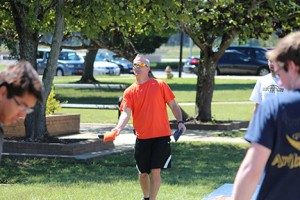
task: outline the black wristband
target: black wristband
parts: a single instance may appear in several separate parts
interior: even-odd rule
[[[184,124],[184,121],[177,121],[177,124],[182,123]]]

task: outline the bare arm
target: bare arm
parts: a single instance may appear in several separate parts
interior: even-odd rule
[[[111,130],[116,130],[118,131],[118,135],[122,129],[126,126],[131,116],[132,111],[131,110],[130,108],[126,107],[122,112],[119,119],[118,123],[114,129]]]
[[[264,169],[271,152],[271,150],[259,144],[255,143],[253,143],[248,150],[246,155],[239,169],[236,177],[234,183],[233,192],[232,196],[234,200],[250,200],[254,192],[259,181],[261,175]]]
[[[255,107],[253,112],[253,116],[255,114],[258,108],[259,104],[257,103],[255,103]]]
[[[168,106],[169,106],[173,114],[177,121],[177,122],[181,122],[180,121],[182,122],[183,118],[182,120],[182,113],[180,108],[175,100],[170,100],[172,101],[168,102]],[[186,128],[184,124],[185,123],[179,123],[178,125],[178,129],[182,129],[183,133],[186,129]]]

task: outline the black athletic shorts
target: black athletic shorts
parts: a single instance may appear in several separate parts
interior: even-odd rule
[[[152,169],[156,169],[158,168],[163,169],[170,168],[171,166],[171,156],[170,137],[168,136],[166,137],[162,137],[147,139],[136,139],[134,156],[136,161],[136,165],[139,172],[140,173],[146,173],[150,174],[151,170]]]

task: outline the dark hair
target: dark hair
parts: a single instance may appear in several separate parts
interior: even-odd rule
[[[5,86],[7,89],[7,96],[8,98],[12,98],[14,96],[21,96],[27,93],[34,95],[37,99],[39,101],[43,101],[42,92],[43,90],[42,83],[36,71],[29,62],[25,61],[21,61],[17,63],[8,67],[4,71],[0,72],[0,86]]]
[[[284,64],[282,67],[287,71],[287,65],[288,61],[293,61],[300,69],[300,31],[296,32],[294,32],[289,34],[280,40],[276,46],[276,48],[268,52],[267,51],[267,56],[270,60],[280,62]]]

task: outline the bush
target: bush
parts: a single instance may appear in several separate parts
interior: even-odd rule
[[[60,102],[60,101],[56,99],[54,91],[54,87],[52,87],[49,95],[47,100],[46,107],[46,115],[54,114],[57,111],[61,109]]]

